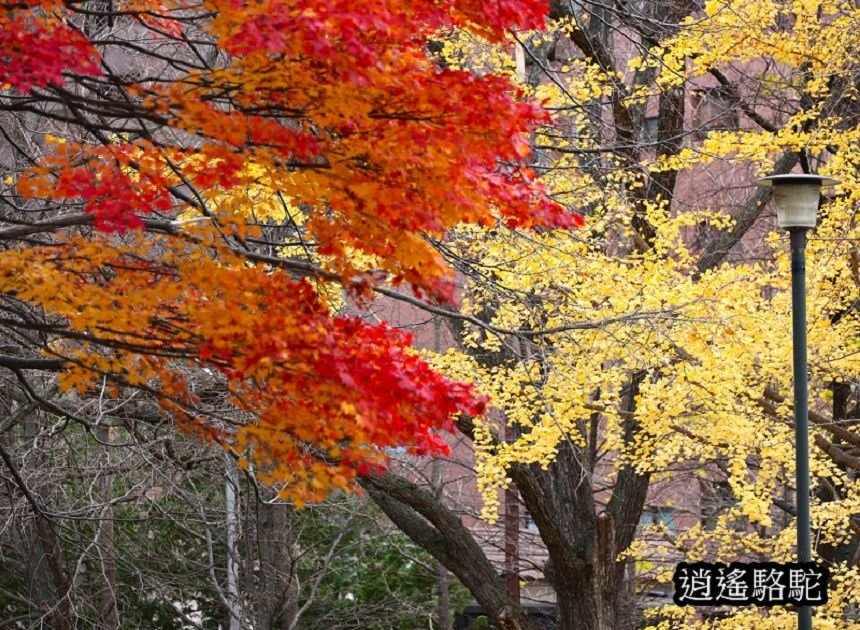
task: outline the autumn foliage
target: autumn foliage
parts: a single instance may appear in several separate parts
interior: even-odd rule
[[[541,28],[543,3],[532,0],[435,2],[431,0],[293,1],[121,2],[116,11],[127,34],[113,43],[136,56],[137,72],[119,72],[109,50],[86,27],[95,18],[79,5],[45,0],[41,2],[4,2],[0,43],[0,85],[13,101],[61,103],[41,112],[47,133],[41,154],[12,178],[21,202],[44,211],[44,220],[5,233],[34,236],[7,249],[0,258],[0,286],[18,302],[42,309],[40,353],[65,360],[62,387],[85,392],[101,386],[137,387],[155,396],[185,429],[226,445],[271,483],[289,482],[284,493],[299,502],[319,497],[385,460],[380,447],[404,445],[429,454],[446,450],[436,431],[448,428],[454,413],[480,413],[485,401],[468,385],[449,380],[432,371],[411,349],[408,335],[337,312],[331,295],[345,289],[360,300],[378,282],[406,283],[414,292],[445,301],[453,298],[452,274],[428,240],[461,222],[523,226],[566,226],[580,219],[545,198],[524,161],[529,155],[528,135],[545,116],[503,78],[444,69],[426,53],[426,40],[441,29],[462,25],[498,42],[509,28]],[[203,404],[191,384],[196,374],[221,374],[230,407],[215,411]],[[301,256],[285,242],[265,239],[280,225],[301,243]]]
[[[653,604],[652,592],[673,593],[672,575],[678,562],[791,562],[796,558],[796,446],[792,392],[792,264],[788,235],[778,228],[773,204],[755,180],[773,173],[815,173],[839,179],[841,184],[825,190],[807,249],[807,281],[812,539],[815,561],[830,571],[829,601],[814,610],[816,628],[857,628],[860,593],[860,443],[858,402],[860,318],[860,168],[860,108],[858,102],[860,6],[843,0],[712,0],[626,4],[553,2],[554,32],[518,35],[527,53],[524,79],[558,119],[535,135],[548,191],[590,214],[587,230],[523,235],[513,231],[464,227],[452,247],[470,281],[463,290],[466,313],[484,322],[465,326],[461,347],[434,359],[452,377],[474,379],[499,408],[469,426],[487,519],[509,514],[512,481],[550,557],[545,575],[556,593],[559,628],[794,628],[798,617],[795,607],[732,606],[713,609],[667,605],[633,622],[633,607]],[[511,53],[465,35],[445,48],[452,65],[515,68]],[[508,604],[499,597],[484,608],[502,610]],[[638,598],[618,597],[632,587]]]

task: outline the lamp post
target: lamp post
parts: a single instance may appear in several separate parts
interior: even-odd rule
[[[810,489],[809,458],[807,354],[805,259],[806,232],[816,226],[821,187],[839,183],[836,179],[816,175],[788,174],[771,176],[758,180],[759,186],[772,187],[779,227],[789,232],[791,252],[793,362],[794,374],[794,412],[796,447],[797,555],[800,563],[811,562]],[[812,609],[808,605],[798,608],[798,629],[812,630]]]

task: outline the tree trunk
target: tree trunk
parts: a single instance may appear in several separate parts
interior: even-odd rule
[[[436,565],[436,581],[438,598],[437,611],[439,630],[451,630],[451,617],[449,601],[449,592],[448,573],[446,567],[437,560]],[[432,475],[433,493],[437,500],[443,496],[443,473],[440,459],[435,459],[432,464]],[[435,333],[434,351],[441,352],[441,322],[437,317],[434,321]]]
[[[257,535],[257,549],[259,570],[254,599],[256,630],[284,630],[290,627],[297,613],[297,594],[290,548],[293,543],[292,532],[289,521],[289,507],[285,504],[261,502],[258,506]]]
[[[855,534],[843,543],[836,545],[822,542],[818,545],[816,550],[819,556],[829,563],[845,562],[851,564],[856,564],[860,558],[860,536]],[[830,385],[833,396],[832,412],[833,424],[840,427],[844,426],[848,418],[848,408],[851,395],[851,385],[847,383],[840,383],[834,382]],[[836,500],[840,497],[830,494],[837,491],[835,487],[830,484],[821,483],[815,494],[824,502]],[[839,447],[843,444],[838,435],[834,435],[833,445]],[[853,515],[853,519],[857,523],[857,515]]]
[[[61,545],[54,523],[46,514],[47,501],[42,486],[45,482],[43,475],[32,475],[33,479],[40,479],[42,483],[30,483],[14,467],[14,462],[6,461],[7,466],[21,485],[21,491],[27,494],[32,511],[35,536],[24,534],[22,542],[26,548],[23,555],[28,558],[28,580],[37,605],[31,612],[35,627],[44,624],[53,630],[71,630],[74,626],[73,613],[69,597],[71,586],[65,567]],[[41,446],[38,442],[40,413],[34,412],[23,420],[23,452],[28,453],[25,469],[44,473],[41,454]]]
[[[457,576],[493,620],[499,630],[534,630],[535,625],[509,593],[503,580],[469,531],[462,523],[458,517],[430,492],[407,480],[390,473],[374,474],[361,478],[360,483],[374,501],[402,532],[436,558]]]
[[[630,602],[620,596],[625,578],[625,563],[616,561],[618,554],[628,548],[633,539],[646,497],[650,479],[649,475],[640,475],[627,465],[620,468],[609,500],[603,512],[597,514],[598,505],[594,495],[590,455],[587,450],[565,440],[559,446],[556,461],[546,471],[535,465],[515,465],[509,472],[537,526],[550,558],[544,572],[556,592],[558,604],[558,630],[624,630],[633,618]],[[635,373],[622,391],[622,406],[628,412],[625,424],[625,443],[634,440],[638,425],[634,415],[636,394],[645,373]]]
[[[99,556],[100,578],[98,597],[99,612],[98,627],[102,630],[115,630],[120,628],[117,601],[117,579],[116,552],[114,542],[114,513],[111,503],[113,497],[112,488],[112,475],[109,471],[110,467],[110,446],[103,446],[100,475],[98,483],[99,493],[99,500],[104,506],[101,512],[98,529],[98,540],[97,551]],[[96,439],[104,445],[110,444],[110,428],[101,425],[95,428]]]

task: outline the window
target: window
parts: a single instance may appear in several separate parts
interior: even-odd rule
[[[657,140],[659,120],[658,116],[648,116],[643,119],[640,135],[640,141],[647,143],[653,143]]]
[[[721,87],[695,89],[692,94],[693,122],[698,138],[703,139],[710,131],[727,130],[738,130],[738,117],[736,100],[728,89]]]
[[[86,19],[83,30],[88,37],[96,37],[109,28],[113,28],[115,17],[115,10],[112,0],[91,0],[83,6],[88,13]]]
[[[737,500],[730,485],[727,480],[709,480],[699,479],[700,491],[700,506],[702,513],[702,525],[707,532],[715,528],[720,516],[727,510],[737,504]]]
[[[663,525],[671,532],[676,531],[677,527],[676,519],[677,515],[675,509],[668,507],[645,507],[639,521],[640,527],[659,525]]]

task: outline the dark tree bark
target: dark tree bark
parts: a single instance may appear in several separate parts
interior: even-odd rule
[[[294,543],[289,518],[290,506],[284,504],[259,502],[257,512],[255,555],[250,558],[252,562],[256,560],[259,564],[256,588],[252,591],[255,610],[256,627],[260,630],[286,630],[290,627],[297,612],[298,602],[291,548]]]
[[[49,515],[46,491],[38,484],[30,484],[22,477],[10,455],[2,448],[0,453],[19,490],[24,496],[32,515],[30,522],[32,528],[21,536],[20,542],[24,547],[21,555],[27,559],[26,575],[34,601],[30,614],[34,624],[44,623],[52,630],[70,630],[76,626],[70,600],[71,582],[67,571],[56,525]],[[40,446],[36,442],[39,431],[39,413],[35,412],[23,419],[23,438],[22,449],[29,453],[28,466],[40,470]]]
[[[373,500],[398,527],[417,544],[426,550],[460,579],[501,630],[533,630],[535,626],[509,594],[504,582],[469,530],[456,515],[431,493],[412,482],[390,473],[381,475],[375,474],[363,478],[360,483]]]

